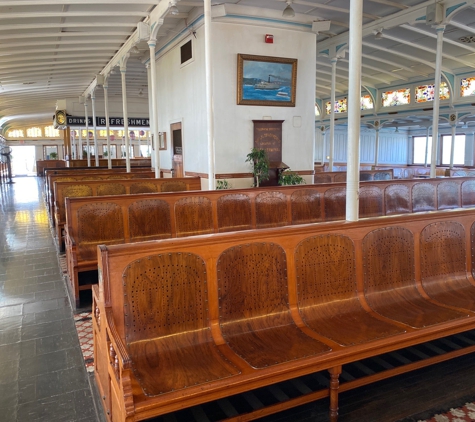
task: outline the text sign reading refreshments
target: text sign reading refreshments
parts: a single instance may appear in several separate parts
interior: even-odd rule
[[[128,127],[149,127],[150,125],[149,118],[144,118],[128,117]],[[66,122],[68,126],[85,126],[86,122],[85,117],[67,116]],[[117,126],[124,127],[124,117],[109,117],[109,126]],[[106,127],[106,117],[96,117],[96,126]],[[88,125],[93,127],[93,121],[92,117],[88,117]]]

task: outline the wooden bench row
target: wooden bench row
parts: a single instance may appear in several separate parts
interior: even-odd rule
[[[143,173],[138,173],[129,179],[120,178],[127,173],[122,173],[105,176],[100,176],[104,178],[97,180],[83,179],[79,181],[54,181],[53,186],[53,195],[55,199],[53,211],[54,220],[54,224],[56,228],[56,236],[61,253],[64,251],[64,226],[66,222],[65,201],[65,197],[84,197],[149,193],[187,191],[201,190],[201,179],[198,177],[156,179],[152,178],[152,174],[143,174],[149,178],[136,178]]]
[[[322,172],[314,174],[314,184],[326,183],[346,182],[347,172],[345,171],[336,171],[334,172]],[[384,170],[360,170],[360,181],[365,181],[388,180],[393,179],[393,169],[386,169]]]
[[[134,172],[127,173],[125,168],[123,169],[80,169],[70,170],[72,169],[51,170],[47,170],[45,176],[45,198],[53,225],[54,223],[54,206],[55,202],[54,189],[54,183],[58,181],[74,181],[97,180],[131,179],[136,178],[155,178],[155,173],[148,168],[142,168],[134,169]]]
[[[452,210],[448,211],[343,222],[306,225],[248,232],[244,240],[240,232],[159,241],[99,247],[100,285],[94,288],[94,319],[95,373],[108,419],[112,422],[141,420],[320,371],[330,371],[329,387],[318,393],[288,400],[270,408],[261,408],[232,420],[250,420],[322,397],[330,397],[330,421],[336,421],[338,413],[339,376],[347,364],[475,329],[475,288],[473,276],[475,243],[475,210]],[[446,359],[474,352],[474,343],[436,358],[422,355],[418,362],[370,376],[356,383],[340,386],[343,390],[415,369]]]
[[[346,188],[344,184],[327,184],[323,185],[310,185],[193,192],[79,198],[66,198],[66,213],[65,240],[69,279],[76,303],[79,304],[79,290],[89,290],[92,283],[96,282],[97,263],[95,247],[100,244],[114,244],[224,232],[266,228],[345,219],[346,201]],[[367,217],[475,206],[475,180],[468,178],[412,180],[362,182],[360,189],[359,211],[361,217]]]

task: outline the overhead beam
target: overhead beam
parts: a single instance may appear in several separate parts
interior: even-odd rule
[[[135,11],[79,11],[75,12],[67,11],[65,12],[34,12],[0,13],[0,20],[25,19],[52,18],[91,17],[131,17],[129,16],[144,17],[149,16],[149,12]],[[4,6],[2,2],[0,6]]]

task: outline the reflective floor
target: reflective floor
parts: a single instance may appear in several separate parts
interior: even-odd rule
[[[20,421],[24,422],[43,421],[98,421],[92,397],[87,373],[85,369],[73,320],[72,312],[59,268],[57,254],[50,230],[42,193],[43,179],[34,177],[14,178],[14,184],[0,184],[0,418],[1,422]]]

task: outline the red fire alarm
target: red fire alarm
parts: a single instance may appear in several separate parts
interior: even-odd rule
[[[265,43],[273,43],[274,39],[274,36],[269,34],[266,34],[265,37]]]

